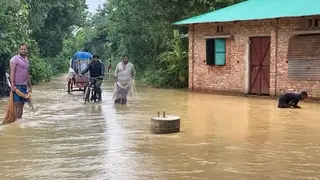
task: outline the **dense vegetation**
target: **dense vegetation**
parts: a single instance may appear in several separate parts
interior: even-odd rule
[[[187,27],[178,26],[172,26],[172,23],[178,20],[220,8],[242,1],[243,0],[165,0],[161,1],[155,0],[108,0],[93,16],[86,13],[85,0],[55,0],[55,4],[47,0],[0,0],[0,58],[8,63],[9,58],[16,53],[18,43],[27,42],[30,46],[29,50],[30,54],[32,82],[36,83],[45,80],[50,80],[50,76],[57,73],[67,71],[68,61],[74,52],[86,46],[91,52],[99,54],[104,62],[112,61],[113,68],[120,61],[123,54],[129,54],[131,62],[136,65],[139,81],[158,87],[169,87],[182,88],[188,85],[187,37]],[[72,33],[77,31],[76,36]]]
[[[31,70],[32,84],[46,80],[50,80],[50,76],[59,72],[67,71],[67,59],[70,59],[70,55],[77,49],[67,47],[71,44],[64,40],[72,37],[72,31],[74,27],[81,26],[84,24],[87,15],[85,12],[86,7],[85,0],[55,0],[55,4],[47,0],[0,0],[0,55],[2,64],[7,70],[8,68],[10,58],[17,53],[18,45],[23,42],[29,44],[29,58],[31,66]]]
[[[158,0],[108,0],[91,19],[89,26],[84,28],[85,33],[83,33],[86,43],[90,45],[92,51],[102,55],[103,59],[112,61],[113,67],[120,61],[123,54],[130,54],[130,59],[136,66],[139,80],[156,87],[169,87],[182,88],[188,86],[188,62],[187,49],[188,51],[187,27],[177,26],[173,26],[172,23],[179,20],[206,12],[224,7],[242,1],[242,0],[167,0],[160,1]]]

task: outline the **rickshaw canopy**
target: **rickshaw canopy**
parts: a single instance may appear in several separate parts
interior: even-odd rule
[[[92,54],[88,52],[79,51],[75,53],[72,58],[71,62],[71,66],[72,68],[77,74],[84,70],[91,61],[93,59],[93,55]]]
[[[77,52],[74,54],[72,59],[75,60],[81,60],[79,61],[84,60],[92,60],[93,56],[91,53],[87,52],[77,51],[79,52]]]

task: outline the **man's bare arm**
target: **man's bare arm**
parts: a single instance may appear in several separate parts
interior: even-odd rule
[[[294,100],[294,102],[293,100],[291,105],[290,103],[291,107],[296,108],[300,108],[302,107],[298,106],[298,102],[300,102],[298,100]]]
[[[14,91],[15,91],[15,87],[16,89],[14,82],[15,76],[16,64],[15,63],[11,63],[10,61],[10,79],[11,83],[10,81],[11,85],[11,90]]]
[[[80,74],[84,75],[84,74],[88,72],[91,67],[91,64],[89,64]]]
[[[31,81],[31,77],[29,72],[29,74],[28,87],[31,92],[32,90]]]

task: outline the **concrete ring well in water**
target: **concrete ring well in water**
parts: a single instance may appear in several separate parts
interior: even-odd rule
[[[180,117],[176,116],[168,116],[164,117],[155,117],[151,118],[151,132],[155,134],[162,134],[175,133],[180,132]]]

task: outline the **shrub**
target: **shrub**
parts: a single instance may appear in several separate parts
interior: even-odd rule
[[[43,59],[38,57],[32,57],[29,59],[30,67],[31,83],[34,84],[45,81],[50,81],[50,78],[52,74],[52,70],[50,65]]]

